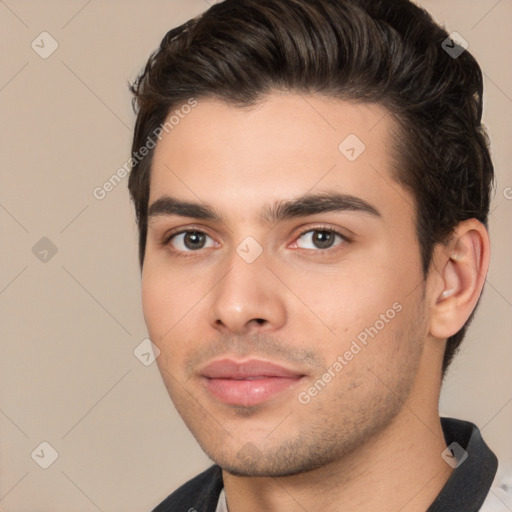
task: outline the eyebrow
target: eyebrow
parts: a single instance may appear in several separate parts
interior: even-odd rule
[[[349,211],[368,214],[375,217],[381,217],[380,212],[368,202],[355,196],[338,193],[322,193],[320,194],[308,194],[292,200],[280,201],[264,206],[260,216],[263,221],[269,223],[276,223],[288,219],[331,212]],[[209,220],[223,222],[222,216],[209,204],[184,201],[170,196],[163,196],[152,203],[148,210],[148,220],[158,216],[177,216],[193,218],[203,220]]]

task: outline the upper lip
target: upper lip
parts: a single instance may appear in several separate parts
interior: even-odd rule
[[[211,363],[204,367],[200,373],[204,377],[212,379],[241,379],[259,377],[269,377],[296,378],[304,376],[300,372],[292,370],[271,362],[257,359],[251,359],[243,361],[239,361],[225,358]]]

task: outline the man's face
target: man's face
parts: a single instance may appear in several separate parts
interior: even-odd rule
[[[207,454],[223,468],[236,474],[281,475],[302,472],[339,459],[383,429],[396,417],[414,386],[428,324],[412,196],[391,177],[394,163],[391,156],[393,120],[377,105],[356,105],[330,98],[292,94],[273,94],[251,109],[240,109],[215,100],[204,100],[158,143],[154,155],[150,186],[150,214],[142,283],[144,312],[151,339],[162,352],[157,361],[167,389],[181,416]]]

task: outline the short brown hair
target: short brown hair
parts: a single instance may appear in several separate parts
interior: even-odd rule
[[[456,57],[446,50],[447,32],[435,23],[427,12],[407,0],[225,0],[183,25],[168,32],[130,88],[134,96],[133,103],[137,116],[132,151],[136,152],[165,121],[171,110],[194,98],[216,98],[240,107],[253,105],[267,94],[277,90],[320,94],[361,103],[377,103],[385,107],[399,122],[395,151],[399,159],[394,178],[413,193],[417,214],[416,223],[424,274],[428,273],[434,246],[447,240],[459,222],[474,217],[486,225],[494,174],[485,130],[481,123],[483,83],[481,68],[467,50]],[[139,230],[139,257],[143,266],[146,241],[150,172],[153,150],[146,157],[134,163],[129,180],[129,189],[135,206]],[[463,339],[472,314],[462,329],[448,340],[443,363],[443,375]]]

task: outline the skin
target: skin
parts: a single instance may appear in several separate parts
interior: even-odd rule
[[[450,242],[435,249],[431,270],[425,280],[415,228],[415,209],[412,195],[391,178],[394,162],[391,152],[394,119],[379,105],[359,105],[319,96],[275,92],[252,108],[241,109],[213,99],[201,99],[197,107],[157,144],[153,158],[149,206],[165,196],[210,206],[221,218],[207,219],[161,214],[150,217],[142,279],[143,309],[150,336],[161,352],[157,360],[165,384],[178,411],[206,453],[222,467],[229,512],[319,510],[328,511],[426,511],[452,472],[440,456],[445,447],[438,411],[442,358],[447,338],[462,327],[480,295],[489,260],[487,230],[474,219],[458,225]],[[279,364],[305,375],[298,384],[257,406],[235,406],[222,403],[207,391],[199,374],[206,363],[221,357],[240,359],[254,357]],[[380,215],[359,211],[335,211],[270,221],[262,218],[263,207],[313,194],[334,192],[352,195],[370,204]],[[395,304],[401,308],[358,353],[305,404],[299,400],[351,346],[361,332],[373,325]],[[337,147],[350,134],[356,134],[367,148],[354,162],[349,161]],[[235,249],[249,236],[256,240],[263,252],[250,264]],[[186,230],[206,232],[206,244],[198,249],[185,245],[184,235],[170,236]],[[333,237],[331,247],[319,249],[311,235],[331,228],[348,238]]]

